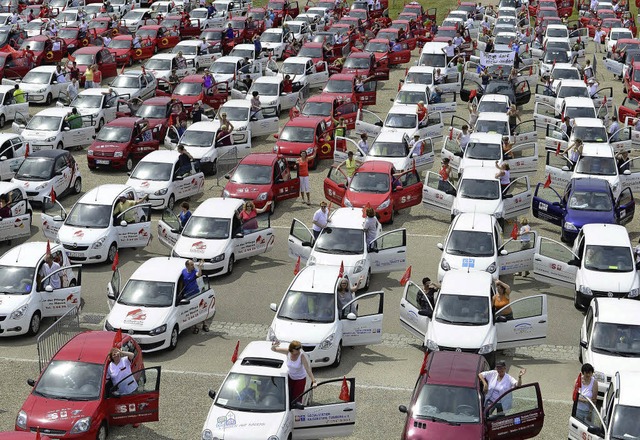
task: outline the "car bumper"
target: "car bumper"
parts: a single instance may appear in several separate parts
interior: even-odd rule
[[[629,292],[618,292],[592,291],[592,295],[586,295],[577,290],[575,292],[577,302],[584,309],[588,308],[592,299],[595,298],[611,297],[614,298],[627,298]],[[640,297],[637,296],[629,299],[640,300]]]
[[[64,247],[68,257],[71,262],[76,263],[90,264],[103,262],[107,260],[108,246],[104,248],[94,249],[91,248],[92,245],[89,245],[88,249],[78,250],[73,248],[73,244],[67,243],[62,243]]]
[[[212,263],[210,258],[208,259],[204,259],[204,263],[202,269],[203,273],[210,276],[214,276],[223,274],[226,270],[228,263],[228,256],[225,255],[225,259],[219,262]],[[174,251],[172,253],[172,257],[190,259],[194,257],[188,256],[182,256],[178,254]]]
[[[26,191],[27,197],[30,202],[43,203],[43,199],[50,196],[50,193],[45,193],[34,191]]]
[[[91,168],[99,166],[105,166],[110,167],[114,169],[119,169],[124,168],[126,164],[126,158],[102,157],[87,157],[87,162],[89,167]]]
[[[54,144],[52,143],[47,143],[37,142],[37,140],[35,144],[32,140],[26,139],[26,141],[30,143],[29,144],[31,151],[34,152],[42,150],[49,150],[54,149]]]
[[[38,429],[41,435],[45,435],[52,439],[69,439],[84,440],[95,439],[97,435],[100,425],[96,424],[96,426],[92,423],[90,429],[86,432],[74,434],[71,434],[69,430],[50,429],[45,426],[29,427],[29,432],[35,433]],[[15,426],[16,431],[26,432],[28,430],[20,429],[19,427]],[[73,427],[70,424],[69,428]]]
[[[29,328],[29,322],[32,316],[25,313],[20,319],[11,319],[10,314],[2,317],[0,314],[0,319],[4,318],[0,323],[0,337],[7,337],[21,335],[26,334]]]

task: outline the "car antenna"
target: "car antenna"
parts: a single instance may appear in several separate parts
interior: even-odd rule
[[[312,286],[311,285],[312,289],[316,287],[314,287],[315,275],[315,270],[313,270],[312,275],[312,284],[311,282]]]
[[[476,212],[476,208],[474,205],[474,208],[472,220],[472,230],[475,229],[475,218]]]
[[[22,248],[20,245],[16,258],[16,263],[18,263],[20,256]]]

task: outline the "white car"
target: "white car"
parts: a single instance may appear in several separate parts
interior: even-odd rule
[[[393,106],[405,105],[415,109],[415,106],[421,101],[428,106],[429,112],[455,112],[457,107],[456,98],[457,94],[454,92],[444,92],[442,89],[441,102],[435,103],[430,99],[432,90],[429,86],[421,84],[410,83],[404,84],[398,92],[393,102]]]
[[[510,107],[510,100],[507,95],[491,94],[483,94],[479,102],[477,110],[479,114],[486,112],[493,112],[497,113],[504,112]]]
[[[288,26],[289,30],[293,35],[294,39],[299,42],[305,42],[312,33],[309,25],[306,21],[290,20],[283,23]]]
[[[185,59],[185,66],[179,67],[175,58],[177,54],[171,53],[160,53],[152,56],[145,64],[145,70],[153,75],[157,79],[161,79],[168,82],[168,81],[173,69],[176,69],[176,74],[180,79],[188,75],[196,74],[195,64],[194,64],[193,60]]]
[[[144,100],[155,96],[158,83],[153,73],[135,69],[137,70],[129,70],[119,74],[111,83],[109,86],[116,94],[127,100],[137,98]]]
[[[532,193],[528,177],[523,175],[511,182],[507,188],[501,188],[499,179],[495,177],[497,169],[486,167],[468,167],[455,186],[449,182],[441,182],[439,174],[432,172],[427,172],[422,193],[422,202],[427,209],[444,214],[450,214],[452,219],[457,215],[463,212],[474,212],[492,215],[499,219],[516,218],[527,214],[531,205]]]
[[[232,273],[236,260],[247,258],[267,252],[272,249],[275,237],[269,221],[268,215],[253,219],[243,224],[238,217],[244,203],[243,200],[228,198],[209,198],[199,205],[194,211],[187,223],[183,226],[177,216],[171,211],[165,210],[158,224],[158,236],[161,243],[171,249],[171,256],[199,260],[204,260],[203,270],[212,276]]]
[[[131,173],[126,185],[133,187],[136,191],[138,198],[147,196],[152,208],[159,209],[169,208],[173,210],[175,202],[204,192],[205,177],[203,172],[192,172],[178,174],[178,163],[179,155],[178,151],[157,150],[148,154],[141,159]]]
[[[536,93],[535,98],[535,102],[542,102],[553,106],[556,110],[556,114],[560,114],[564,98],[571,97],[582,97],[591,98],[587,85],[581,80],[564,79],[554,82],[555,89],[553,94],[540,94]]]
[[[604,296],[638,298],[640,294],[640,276],[635,262],[634,251],[626,228],[620,225],[595,223],[584,225],[580,230],[571,249],[560,243],[545,237],[540,237],[535,249],[534,275],[537,280],[571,289],[575,292],[574,301],[575,307],[580,310],[587,309],[592,298]]]
[[[122,330],[123,333],[132,332],[134,338],[144,352],[151,352],[166,349],[172,350],[176,348],[179,334],[190,327],[213,317],[216,312],[214,290],[210,287],[208,277],[197,277],[198,293],[184,297],[182,274],[186,260],[176,258],[156,257],[144,261],[136,270],[121,289],[120,271],[117,269],[107,287],[107,293],[110,310],[105,320],[104,330],[109,331]]]
[[[21,80],[12,80],[4,78],[1,85],[12,85],[19,84],[19,88],[26,93],[29,102],[43,103],[49,106],[62,92],[66,93],[68,83],[58,83],[55,73],[57,68],[52,65],[40,66],[32,68]]]
[[[293,107],[307,92],[309,88],[304,88],[299,91],[288,93],[283,92],[283,78],[274,76],[263,76],[255,80],[246,94],[241,92],[236,89],[231,89],[231,97],[235,99],[240,99],[244,96],[247,101],[251,101],[253,92],[258,92],[263,115],[269,116],[274,115],[278,118],[282,110],[287,110]]]
[[[260,40],[263,48],[268,52],[272,52],[275,59],[279,60],[283,58],[283,55],[286,48],[291,42],[292,38],[291,34],[285,39],[282,28],[271,28],[264,31],[260,37]]]
[[[16,103],[12,100],[14,87],[13,85],[0,85],[0,129],[4,128],[6,121],[14,121],[16,118],[25,117],[29,114],[29,102],[20,103]],[[8,92],[12,92],[9,95]]]
[[[294,89],[301,88],[306,85],[310,88],[323,88],[328,80],[329,74],[326,62],[316,63],[314,64],[312,59],[308,57],[288,57],[282,64],[277,74],[279,77],[283,78],[288,74],[293,84]]]
[[[543,39],[543,45],[547,38],[558,38],[569,39],[569,31],[566,25],[554,24],[547,25]]]
[[[241,57],[223,56],[214,61],[211,66],[210,69],[216,83],[220,83],[227,82],[231,88],[242,78],[248,76],[253,80],[257,79],[258,77],[262,76],[262,71],[259,64],[252,63],[248,63]]]
[[[150,204],[140,203],[116,214],[116,208],[120,198],[135,201],[135,189],[121,184],[105,184],[96,187],[82,196],[74,205],[68,215],[56,199],[57,215],[46,214],[47,205],[43,205],[42,222],[42,233],[50,240],[63,244],[70,260],[85,264],[104,262],[112,263],[119,248],[143,248],[151,242],[151,211]]]
[[[83,117],[83,124],[87,126],[94,126],[97,132],[106,124],[110,122],[116,118],[117,101],[119,97],[118,93],[107,88],[91,88],[80,91],[77,97],[67,105],[76,108]],[[65,107],[64,103],[58,101],[57,107]]]
[[[484,356],[493,369],[496,358],[496,350],[542,344],[547,336],[547,295],[531,296],[511,301],[509,305],[493,312],[492,299],[495,293],[495,285],[492,277],[488,272],[448,272],[442,281],[440,290],[433,304],[420,287],[411,281],[405,286],[403,296],[400,302],[400,321],[403,328],[413,335],[421,339],[427,351],[458,351],[476,353]]]
[[[180,42],[172,49],[172,53],[182,52],[185,59],[193,61],[197,72],[201,68],[209,68],[214,61],[221,56],[221,52],[214,52],[213,47],[209,47],[204,50],[201,49],[202,42],[199,40],[185,40]]]
[[[21,135],[25,141],[29,143],[31,151],[35,151],[51,149],[62,149],[90,145],[95,137],[96,129],[92,126],[83,126],[79,128],[70,129],[64,118],[72,111],[72,107],[54,107],[42,110],[32,117],[26,125],[13,122],[12,127],[13,131]]]
[[[454,270],[469,271],[484,271],[490,273],[496,280],[498,276],[533,270],[533,258],[535,250],[533,245],[536,234],[531,232],[532,240],[527,247],[519,240],[514,240],[510,237],[507,242],[503,242],[502,230],[497,218],[492,215],[477,213],[461,213],[452,221],[444,242],[436,245],[442,252],[438,268],[438,281],[442,280],[447,272]]]
[[[22,137],[22,136],[12,133],[0,133],[0,180],[4,181],[12,179],[15,173],[24,159],[26,151],[26,143]]]
[[[172,1],[167,1],[164,0],[160,1],[156,1],[150,4],[149,8],[154,12],[162,15],[166,15],[171,12],[175,10],[175,3]]]
[[[225,112],[228,119],[234,127],[234,133],[244,131],[248,131],[252,137],[267,136],[272,134],[278,132],[279,119],[275,116],[261,118],[256,120],[251,118],[251,106],[250,102],[244,99],[228,99],[220,108],[217,113],[213,122],[216,130],[220,127],[220,115]]]
[[[0,305],[0,315],[4,317],[0,325],[0,337],[28,334],[33,336],[39,332],[42,318],[61,316],[73,307],[80,307],[81,301],[81,265],[71,265],[62,246],[54,243],[40,242],[28,242],[10,249],[0,257],[0,271],[3,281],[3,293]],[[46,250],[49,245],[53,259],[62,267],[45,278],[41,278]],[[51,277],[59,277],[60,288],[52,289]]]
[[[436,85],[435,82],[435,68],[431,66],[414,66],[409,69],[404,81],[405,84],[417,84],[426,85],[431,90],[437,86],[441,90],[444,92],[458,92],[461,87],[462,77],[459,72],[455,77],[449,76],[445,76],[445,83]]]
[[[12,182],[0,182],[0,194],[9,198],[10,216],[0,219],[0,242],[8,241],[13,239],[27,237],[31,236],[32,213],[32,209],[27,197],[27,195],[23,188]]]
[[[136,33],[140,27],[144,25],[144,21],[152,18],[152,13],[151,9],[147,8],[136,8],[129,11],[122,17],[121,22],[132,34]]]
[[[363,225],[363,221],[360,209],[348,208],[339,208],[330,213],[331,224],[323,230],[318,238],[314,243],[312,231],[304,223],[297,219],[293,219],[288,239],[289,257],[295,259],[299,258],[310,267],[316,265],[342,267],[355,288],[362,276],[363,279],[359,286],[363,289],[369,289],[372,273],[386,273],[405,269],[406,263],[406,229],[400,229],[384,233],[380,224],[376,233],[376,240],[367,246]]]
[[[611,28],[605,40],[606,42],[606,48],[607,52],[612,52],[618,41],[622,39],[634,39],[634,33],[630,29],[626,28]]]
[[[34,152],[27,157],[22,162],[11,182],[22,188],[30,201],[43,203],[53,192],[56,198],[68,193],[79,194],[82,189],[82,177],[77,163],[70,152],[61,150],[46,150]]]
[[[280,304],[271,303],[271,308],[276,314],[268,331],[267,340],[280,342],[286,344],[294,340],[299,340],[312,368],[332,365],[338,367],[342,358],[342,347],[349,346],[370,345],[380,343],[382,336],[384,292],[380,291],[361,294],[341,307],[338,301],[337,286],[341,279],[339,275],[340,267],[317,265],[304,267],[295,277],[286,291]]]
[[[555,108],[551,105],[540,102],[534,103],[534,118],[539,125],[544,127],[550,124],[556,127],[561,127],[563,118],[567,122],[578,118],[597,119],[597,113],[592,99],[584,97],[566,97],[562,105],[561,112],[558,116]]]
[[[208,8],[195,8],[189,12],[190,21],[192,26],[198,26],[202,29],[213,28],[222,28],[226,21],[224,17],[218,13],[209,19]]]
[[[267,62],[270,61],[268,57],[266,52],[261,52],[257,54],[256,53],[254,44],[236,44],[230,52],[228,56],[239,57],[244,59],[250,63],[259,65],[261,72],[264,72]]]
[[[295,402],[291,401],[289,388],[286,355],[271,351],[271,343],[263,341],[252,341],[243,350],[222,383],[218,392],[209,391],[209,396],[214,400],[204,424],[201,436],[202,440],[212,440],[224,438],[225,440],[268,439],[316,439],[330,437],[348,437],[353,434],[356,416],[355,387],[355,378],[345,378],[350,392],[348,401],[339,400],[336,393],[337,385],[343,384],[343,378],[321,381],[313,388],[308,380],[303,395],[294,397]]]
[[[430,145],[441,138],[444,127],[442,120],[442,114],[439,112],[430,112],[426,124],[419,124],[417,113],[414,106],[400,105],[393,105],[387,113],[384,121],[376,114],[370,110],[358,109],[355,125],[355,130],[358,135],[365,133],[370,137],[375,139],[381,132],[396,132],[406,134],[411,140],[416,133],[421,139],[425,139]]]

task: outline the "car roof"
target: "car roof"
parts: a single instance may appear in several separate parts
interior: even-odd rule
[[[478,116],[478,120],[487,120],[504,121],[508,121],[508,117],[506,113],[490,112],[480,112]]]
[[[27,242],[14,247],[3,254],[0,258],[0,264],[5,265],[24,267],[35,267],[39,263],[46,253],[47,242],[41,241],[35,241],[33,242]],[[62,247],[53,243],[50,244],[52,252]]]
[[[579,86],[584,87],[589,87],[585,84],[583,80],[569,79],[563,79],[559,81],[561,83],[557,86],[568,86],[575,87]]]
[[[157,96],[155,97],[149,98],[144,101],[143,104],[154,105],[165,105],[171,101],[173,99],[169,96]]]
[[[584,236],[586,245],[605,245],[614,246],[631,247],[631,241],[629,237],[627,229],[623,226],[615,224],[600,224],[595,223],[585,225],[581,228]]]
[[[350,80],[352,81],[357,76],[353,73],[338,73],[331,75],[329,79],[332,80]]]
[[[313,127],[314,128],[320,123],[325,121],[325,118],[321,116],[311,116],[307,117],[301,118],[296,118],[288,120],[285,124],[285,126]]]
[[[176,57],[177,55],[177,53],[160,53],[153,55],[151,59],[172,59]]]
[[[597,316],[598,321],[611,323],[622,324],[638,325],[638,321],[637,318],[640,313],[640,301],[629,298],[618,298],[598,297],[595,305],[598,311]]]
[[[614,157],[613,149],[610,144],[606,143],[589,143],[585,142],[583,144],[581,156],[586,156]]]
[[[475,132],[470,134],[470,142],[494,143],[502,144],[502,135],[497,133],[481,133]]]
[[[427,380],[427,384],[439,384],[475,388],[478,380],[477,374],[480,367],[482,356],[477,354],[451,351],[438,351],[430,354],[430,359]]]
[[[159,150],[153,151],[144,156],[140,161],[143,162],[151,162],[162,163],[175,164],[180,154],[177,150],[165,150],[161,149]]]
[[[107,88],[103,87],[101,88],[93,88],[85,89],[80,91],[79,94],[84,96],[91,95],[96,95],[98,96],[103,95],[104,97],[105,92],[109,92],[111,88]],[[125,71],[125,75],[127,74]]]
[[[346,207],[334,209],[330,216],[331,222],[331,227],[355,229],[364,229],[363,223],[362,212],[361,208]]]
[[[64,117],[68,115],[72,110],[72,107],[53,107],[49,108],[46,108],[42,110],[37,113],[38,116],[49,116]]]
[[[195,131],[212,132],[216,132],[218,128],[217,124],[214,122],[210,120],[211,121],[201,121],[193,123],[187,128],[187,131]]]
[[[112,126],[123,127],[133,127],[135,123],[136,123],[143,120],[143,118],[133,117],[123,117],[115,119],[107,124],[107,126],[114,127]]]
[[[243,99],[229,99],[221,106],[224,107],[235,107],[250,108],[251,104],[250,101]],[[200,78],[200,83],[202,80],[202,76],[200,75],[196,75]],[[191,125],[195,125],[195,122],[194,124]]]
[[[92,189],[80,198],[77,203],[81,203],[101,205],[109,205],[113,203],[121,193],[127,190],[134,191],[130,186],[122,184],[103,184]]]
[[[492,232],[492,228],[495,218],[489,214],[468,212],[470,213],[460,213],[453,221],[452,230],[475,230]]]
[[[596,108],[595,107],[591,98],[583,97],[566,97],[565,100],[565,106],[577,106],[584,107],[584,106]]]
[[[182,40],[176,45],[178,46],[182,45],[183,46],[198,46],[198,47],[202,44],[201,40]]]
[[[404,132],[394,131],[381,131],[374,141],[374,143],[379,142],[394,142],[399,143],[403,141],[406,135]]]
[[[406,83],[401,87],[400,91],[415,91],[424,92],[426,93],[428,89],[428,86],[424,84],[410,83]]]
[[[105,364],[109,353],[113,345],[115,333],[106,331],[85,331],[75,336],[60,349],[54,356],[52,360],[61,360],[87,362],[88,363]]]
[[[574,127],[578,127],[582,126],[587,127],[604,127],[604,123],[601,119],[597,118],[575,118],[574,121]]]
[[[374,160],[365,162],[357,168],[356,173],[368,172],[383,173],[390,173],[393,168],[393,164],[388,161]]]
[[[9,132],[3,132],[5,133],[0,133],[0,143],[2,143],[6,141],[7,140],[12,139],[17,137],[22,139],[21,136],[15,133]],[[50,151],[56,151],[54,150],[49,150]],[[47,150],[43,150],[43,151],[47,151]],[[36,153],[34,151],[34,153],[32,155]]]
[[[410,114],[415,115],[417,116],[415,107],[414,107],[410,105],[393,105],[390,109],[387,114],[387,116],[390,114]]]
[[[480,102],[485,101],[500,102],[504,102],[509,101],[509,97],[508,96],[499,94],[491,93],[492,94],[487,94],[482,96],[480,100]]]
[[[640,375],[638,372],[624,371],[619,371],[620,379],[619,402],[622,405],[627,405],[636,407],[640,407],[640,396],[637,391],[640,389]]]
[[[485,271],[471,271],[467,272],[463,270],[452,270],[445,273],[441,283],[440,294],[453,294],[474,296],[489,297],[493,280],[492,275]]]
[[[105,47],[101,46],[86,46],[84,47],[78,48],[73,54],[74,58],[79,54],[93,54],[98,52],[103,49],[105,49]],[[55,66],[51,66],[54,67],[55,69]]]
[[[551,24],[547,26],[547,30],[552,29],[557,29],[568,30],[567,26],[560,24]]]
[[[308,61],[312,61],[312,58],[306,57],[300,57],[294,56],[296,57],[290,57],[286,59],[285,59],[283,63],[307,63]]]
[[[43,72],[52,73],[56,71],[56,66],[50,65],[46,65],[48,66],[41,66],[35,67],[30,70],[30,72]]]
[[[283,79],[282,77],[276,76],[262,76],[260,77],[259,77],[254,80],[254,84],[257,83],[275,84],[279,84],[282,83]]]
[[[244,202],[244,200],[229,198],[214,197],[208,199],[203,202],[194,210],[193,215],[198,216],[228,218],[232,218],[235,214],[237,210]]]
[[[28,156],[31,158],[35,157],[54,158],[54,159],[61,156],[66,156],[70,155],[70,152],[66,150],[59,150],[56,149],[52,150],[40,150],[32,153]]]
[[[475,166],[471,166],[464,169],[464,172],[460,179],[465,179],[490,180],[498,180],[495,175],[496,173],[496,168],[492,166],[491,167]]]
[[[244,60],[244,57],[226,55],[228,56],[223,56],[215,60],[214,63],[220,62],[233,63]]]
[[[604,179],[598,178],[584,177],[579,178],[575,178],[571,179],[571,183],[573,190],[585,191],[589,191],[610,192],[610,185],[608,181]]]
[[[271,165],[278,159],[279,155],[274,153],[250,153],[250,154],[241,159],[239,163],[247,165],[249,164],[254,165]]]
[[[255,51],[255,46],[252,44],[237,44],[236,46],[235,44],[232,50],[237,48],[238,49],[248,50]]]
[[[298,290],[307,292],[328,293],[333,294],[336,288],[336,284],[339,278],[339,266],[319,265],[315,265],[313,266],[307,266],[302,269],[294,279],[290,287],[291,290]]]
[[[171,282],[176,283],[180,277],[185,266],[186,259],[181,258],[163,257],[154,257],[143,262],[135,271],[131,276],[130,279],[148,281]]]

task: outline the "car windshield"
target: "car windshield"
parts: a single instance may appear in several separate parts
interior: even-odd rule
[[[282,74],[297,75],[303,75],[305,72],[305,63],[293,62],[288,62],[290,63],[285,62],[282,66],[281,72]]]
[[[590,156],[581,156],[578,161],[575,171],[577,173],[587,174],[592,175],[613,176],[617,175],[617,169],[615,159],[612,157]]]
[[[364,253],[364,229],[356,229],[325,227],[318,238],[314,247],[314,251],[331,254],[360,255]]]
[[[224,105],[221,109],[216,115],[216,120],[219,120],[219,116],[222,112],[227,114],[227,119],[231,121],[239,121],[244,122],[248,120],[249,114],[249,107],[233,107],[229,105]]]
[[[51,173],[54,162],[54,158],[40,157],[35,157],[31,156],[26,158],[22,163],[15,176],[16,179],[29,181],[38,180],[47,180],[51,177]]]
[[[186,130],[180,140],[180,144],[185,146],[209,148],[214,145],[214,141],[215,131],[208,131]]]
[[[420,84],[429,85],[433,84],[433,74],[431,73],[413,72],[409,72],[405,80],[405,84]]]
[[[73,39],[77,38],[79,31],[76,29],[60,29],[58,32],[58,37],[62,38],[63,39]]]
[[[505,112],[509,102],[499,101],[481,100],[478,106],[478,113],[487,112],[493,112],[500,113]]]
[[[22,83],[29,84],[48,84],[51,78],[51,74],[47,72],[36,72],[32,70],[23,77]]]
[[[324,91],[330,93],[352,93],[353,89],[353,82],[350,80],[332,80],[330,79],[325,87]]]
[[[416,128],[418,124],[417,118],[417,114],[395,114],[389,113],[384,123],[384,127],[394,128],[409,129]]]
[[[208,11],[205,9],[195,9],[189,13],[190,17],[190,18],[199,19],[207,18],[208,16]]]
[[[199,216],[192,216],[186,225],[184,230],[181,235],[189,238],[218,240],[223,239],[228,239],[230,235],[230,219],[224,218],[207,217]]]
[[[97,140],[107,142],[123,143],[127,143],[130,141],[133,131],[133,129],[129,127],[104,126],[98,133]]]
[[[444,385],[436,385],[427,383],[422,388],[414,406],[412,416],[418,419],[430,419],[437,423],[480,423],[480,408],[478,394],[474,388],[459,387]]]
[[[304,106],[302,110],[301,114],[307,116],[332,116],[332,103],[328,102],[311,102],[307,101]]]
[[[446,67],[446,59],[444,54],[422,54],[420,58],[419,65],[421,66],[444,67]]]
[[[147,11],[143,10],[130,10],[130,11],[126,13],[123,19],[127,20],[131,20],[135,21],[140,20],[145,13]]]
[[[474,131],[478,133],[497,133],[505,136],[509,136],[509,129],[508,122],[503,120],[503,121],[484,119],[478,119]]]
[[[566,51],[550,50],[546,50],[543,57],[543,62],[549,64],[556,62],[559,63],[565,63],[569,62],[569,56]]]
[[[369,151],[368,155],[374,157],[404,157],[408,156],[409,152],[406,144],[401,142],[385,142],[381,141],[379,142],[374,142]]]
[[[279,84],[268,83],[262,82],[255,82],[252,86],[249,92],[249,96],[256,90],[260,95],[267,96],[279,96]]]
[[[71,105],[72,107],[83,108],[100,108],[102,105],[103,95],[94,95],[80,94],[72,101]]]
[[[254,58],[254,51],[250,49],[235,48],[231,51],[230,56],[232,56],[244,58],[248,58],[249,60],[253,60]]]
[[[182,82],[176,86],[173,92],[174,95],[187,96],[196,96],[202,93],[202,87],[203,89],[202,83],[190,82]]]
[[[551,76],[552,79],[557,80],[562,79],[579,80],[581,79],[580,74],[577,69],[553,69]]]
[[[323,57],[323,51],[322,47],[313,47],[303,46],[300,50],[298,54],[299,57],[303,57],[316,58],[322,59]]]
[[[158,181],[162,181],[166,182],[171,180],[173,164],[169,163],[160,163],[143,161],[138,163],[131,175],[131,179],[145,180]]]
[[[33,391],[35,395],[41,396],[47,399],[54,399],[76,401],[88,401],[99,400],[103,381],[104,365],[98,364],[74,361],[65,361],[53,360],[46,368]]]
[[[557,28],[548,28],[546,33],[546,37],[557,38],[568,38],[569,36],[568,31],[567,29]]]
[[[77,20],[77,12],[73,11],[63,11],[56,17],[56,21],[64,23],[65,22],[73,21]]]
[[[593,107],[582,106],[584,107],[567,107],[565,110],[565,118],[571,118],[569,119],[580,118],[597,118],[596,113]]]
[[[507,45],[511,44],[515,41],[516,37],[511,35],[497,35],[494,40],[495,45]],[[440,35],[440,32],[437,34]]]
[[[285,377],[263,376],[252,375],[237,373],[230,373],[227,377],[222,385],[214,405],[228,410],[267,413],[284,413],[286,410],[286,396]],[[227,424],[229,419],[225,419]]]
[[[143,104],[136,112],[136,116],[140,118],[162,119],[166,117],[166,106],[162,105],[157,105]]]
[[[215,61],[211,66],[210,71],[214,74],[234,74],[236,66],[236,64],[231,62],[225,62]]]
[[[489,324],[490,303],[487,297],[481,296],[475,296],[462,294],[458,295],[454,294],[440,294],[438,298],[434,315],[434,319],[439,322],[448,324],[459,325],[480,326]]]
[[[245,164],[240,164],[229,178],[231,182],[240,184],[259,185],[265,185],[271,183],[272,173],[272,167],[267,165]]]
[[[398,104],[402,104],[415,105],[421,101],[424,103],[428,102],[426,92],[422,91],[399,91],[394,103]]]
[[[203,32],[202,36],[207,40],[205,41],[212,41],[219,42],[221,41],[223,37],[223,33],[220,31],[212,31],[210,30],[206,32]],[[261,36],[261,40],[264,41],[262,37]]]
[[[278,43],[282,42],[282,35],[284,35],[280,32],[264,32],[260,37],[261,42],[266,43],[264,42],[271,43]]]
[[[501,156],[501,145],[492,143],[470,142],[467,147],[465,151],[465,157],[470,159],[483,160],[500,160]]]
[[[557,96],[558,98],[575,97],[584,97],[588,98],[590,97],[588,89],[586,86],[562,86],[559,90]]]
[[[355,174],[349,187],[350,192],[374,193],[381,194],[389,193],[390,187],[390,178],[389,174],[369,172],[363,172]]]
[[[117,301],[120,304],[128,306],[145,307],[172,307],[175,287],[175,283],[169,282],[163,282],[147,280],[140,280],[130,279],[125,286]]]
[[[568,208],[578,210],[610,212],[613,208],[611,198],[609,194],[604,192],[596,192],[574,191],[571,196],[568,204]]]
[[[140,79],[136,76],[123,75],[119,75],[114,80],[111,85],[112,87],[121,88],[125,88],[140,89]]]
[[[386,53],[390,50],[390,45],[382,42],[368,42],[364,50],[367,52],[372,53],[376,52],[379,53]]]
[[[343,67],[353,69],[370,69],[370,58],[364,58],[348,57],[344,63]]]
[[[633,38],[632,32],[628,31],[612,31],[609,37],[610,40],[617,40],[625,38]]]
[[[171,70],[171,59],[165,59],[151,58],[146,62],[145,68],[150,70],[167,71]]]
[[[107,47],[113,49],[127,49],[131,48],[132,42],[132,40],[126,39],[113,39],[108,45]]]
[[[282,320],[295,321],[309,323],[330,323],[334,322],[336,305],[335,304],[335,293],[317,292],[305,292],[289,290],[286,294],[279,308],[277,317]]]
[[[461,180],[458,190],[458,196],[464,198],[480,200],[496,200],[500,198],[501,191],[499,182],[496,178],[495,180],[465,178]]]
[[[631,249],[628,247],[619,246],[587,245],[584,259],[584,269],[606,272],[630,272],[635,270],[635,266]]]
[[[640,325],[623,324],[615,323],[597,322],[595,325],[592,340],[592,350],[597,353],[603,353],[627,357],[640,357]]]
[[[80,203],[76,203],[66,219],[64,224],[68,226],[83,228],[107,228],[111,222],[111,217],[112,209],[111,205],[104,205]]]
[[[30,293],[32,289],[34,280],[35,269],[31,267],[9,266],[4,266],[0,266],[0,295],[5,295],[9,294],[14,295],[25,295]]]
[[[446,252],[451,255],[481,257],[489,257],[494,255],[494,243],[492,234],[490,232],[458,230],[453,230],[450,235],[447,244]]]
[[[640,418],[640,407],[616,404],[614,411],[610,431],[610,438],[614,440],[635,440],[640,439],[640,425],[638,421]]]
[[[283,141],[305,143],[314,143],[315,128],[309,127],[305,127],[285,126],[280,134],[279,139]]]
[[[30,119],[26,127],[26,128],[30,130],[51,131],[58,131],[60,127],[62,121],[61,117],[46,116],[42,116],[36,115]]]
[[[95,64],[95,54],[79,54],[75,55],[74,53],[77,65],[90,65]]]
[[[607,142],[608,136],[605,127],[602,126],[598,127],[582,127],[578,126],[573,128],[573,138],[580,139],[584,142],[593,142],[597,143],[602,142]]]
[[[40,41],[28,40],[23,42],[20,48],[21,50],[25,50],[27,45],[28,46],[29,46],[31,50],[38,52],[39,51],[43,51],[45,47],[45,41]]]

